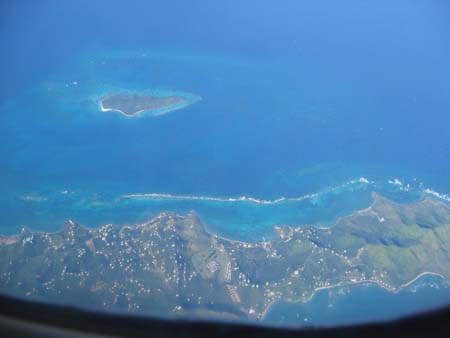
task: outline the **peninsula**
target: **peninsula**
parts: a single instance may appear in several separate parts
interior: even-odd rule
[[[448,281],[450,277],[450,206],[431,198],[408,204],[399,204],[374,193],[372,206],[341,218],[331,228],[276,226],[274,236],[271,240],[253,243],[230,240],[209,232],[194,211],[184,216],[166,212],[140,225],[126,226],[105,225],[99,228],[88,229],[69,219],[59,233],[34,233],[24,228],[18,235],[0,237],[0,292],[34,299],[103,310],[126,311],[148,315],[194,317],[226,316],[246,320],[263,320],[267,309],[276,301],[308,301],[317,290],[343,285],[374,283],[394,293],[426,273],[437,275]]]
[[[140,114],[145,113],[155,116],[164,114],[176,110],[181,109],[198,101],[200,98],[191,94],[182,93],[162,94],[159,92],[154,92],[147,95],[140,94],[142,95],[123,93],[114,94],[103,99],[100,103],[102,111],[117,111],[128,117],[134,117]]]

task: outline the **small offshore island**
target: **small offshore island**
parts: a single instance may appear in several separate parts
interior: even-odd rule
[[[89,229],[69,220],[60,232],[52,233],[34,233],[25,229],[18,235],[0,237],[0,292],[13,295],[101,310],[126,311],[148,315],[182,316],[234,318],[244,320],[264,320],[266,312],[275,301],[306,302],[319,290],[339,286],[372,283],[395,293],[427,273],[439,276],[448,284],[450,277],[450,206],[431,198],[408,204],[398,204],[374,193],[372,206],[341,218],[331,228],[276,226],[274,238],[269,241],[250,243],[227,239],[207,231],[199,218],[192,212],[185,216],[165,212],[144,224],[129,226],[106,225],[99,228]]]
[[[184,108],[200,100],[200,97],[189,93],[173,92],[153,91],[148,94],[124,93],[120,93],[114,94],[105,98],[100,101],[101,109],[103,111],[117,111],[128,117],[135,117],[145,113],[149,115],[156,116]]]

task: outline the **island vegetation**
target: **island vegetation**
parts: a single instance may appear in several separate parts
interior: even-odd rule
[[[448,282],[450,274],[450,207],[445,203],[429,198],[410,204],[399,204],[373,193],[373,204],[369,207],[341,218],[330,228],[320,228],[313,226],[275,226],[275,234],[271,240],[253,243],[230,240],[207,231],[198,216],[193,212],[183,216],[172,213],[164,213],[140,225],[124,226],[107,225],[92,229],[86,228],[73,221],[68,221],[60,232],[52,233],[35,233],[24,229],[17,235],[0,237],[0,292],[41,300],[103,310],[121,310],[149,315],[184,316],[206,316],[217,315],[248,320],[262,320],[268,308],[276,301],[307,301],[320,289],[360,283],[374,283],[395,293],[424,274],[436,274]]]
[[[148,94],[141,94],[119,93],[111,95],[101,100],[100,104],[102,111],[117,111],[128,117],[133,117],[143,113],[146,113],[154,116],[159,115],[186,107],[191,104],[199,100],[199,98],[192,95],[177,93],[162,95],[156,92]]]

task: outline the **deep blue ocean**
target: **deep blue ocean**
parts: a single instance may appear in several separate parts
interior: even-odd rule
[[[91,228],[107,223],[139,223],[165,210],[185,213],[195,209],[209,229],[231,238],[256,241],[272,235],[273,225],[332,224],[336,218],[370,205],[372,190],[399,201],[411,201],[430,194],[450,203],[450,3],[445,0],[416,1],[411,0],[364,2],[358,0],[334,1],[193,1],[67,1],[4,2],[0,3],[0,159],[0,234],[12,234],[23,226],[42,231],[57,231],[69,217]],[[100,111],[98,102],[105,94],[121,91],[143,91],[151,89],[186,92],[201,96],[202,100],[184,109],[156,117],[125,118],[118,113]],[[312,300],[303,311],[311,313],[308,324],[332,325],[346,322],[337,312],[362,321],[380,318],[372,311],[362,312],[353,307],[355,296],[343,296],[338,304],[345,309],[314,317],[326,302]],[[382,290],[372,287],[358,287],[356,293],[374,302]],[[404,310],[412,308],[409,301],[394,301],[398,295],[384,294]],[[304,317],[284,319],[290,325],[303,325]],[[438,291],[424,286],[414,294]],[[450,300],[447,290],[435,301]],[[273,321],[279,323],[285,311],[280,311]]]

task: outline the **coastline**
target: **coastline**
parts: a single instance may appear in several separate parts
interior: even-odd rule
[[[133,113],[134,114],[127,114],[123,111],[119,109],[115,108],[104,108],[103,101],[115,94],[107,96],[99,100],[100,111],[104,112],[115,111],[128,118],[134,118],[143,116],[147,114],[154,117],[163,115],[179,110],[183,109],[203,99],[201,97],[193,94],[185,93],[175,92],[173,93],[181,97],[186,101],[172,106],[163,107],[153,110],[143,109]],[[155,93],[159,93],[159,91],[155,91]],[[145,95],[152,95],[150,94],[142,94]]]
[[[305,304],[311,301],[316,294],[321,291],[335,289],[341,287],[355,287],[353,286],[368,284],[376,286],[386,290],[391,293],[397,293],[408,287],[421,278],[429,275],[438,277],[447,283],[448,281],[443,274],[431,271],[425,271],[420,273],[410,280],[394,288],[390,288],[382,285],[376,281],[370,280],[363,280],[355,282],[341,282],[332,285],[319,287],[313,290],[307,298],[300,298],[296,300],[279,298],[273,299],[265,308],[261,313],[261,317],[257,319],[260,323],[264,321],[273,305],[279,302],[283,302],[295,304],[301,302]],[[215,237],[224,240],[236,243],[247,244],[256,244],[251,242],[241,241],[228,238],[209,230],[205,223],[200,219],[202,226],[206,232]],[[140,223],[133,225],[116,225],[109,223],[103,225],[99,228],[111,226],[128,227],[130,226],[135,227],[141,227],[151,223],[155,219],[159,218],[162,216],[170,214],[166,212],[162,212],[146,222]],[[54,232],[42,231],[33,231],[29,229],[31,235],[35,233],[38,234],[54,234],[63,231],[63,228]],[[66,222],[72,225],[76,224],[81,227],[89,231],[93,229],[68,219]],[[21,233],[20,232],[10,236],[4,236],[0,235],[0,239],[10,238],[14,242]],[[194,213],[196,217],[199,217],[194,210],[188,213]],[[178,215],[183,218],[187,216],[184,215]],[[260,241],[259,243],[268,243],[265,241]],[[0,243],[1,245],[5,243]]]
[[[425,276],[430,275],[439,277],[444,280],[446,280],[444,276],[441,274],[433,272],[425,271],[418,275],[414,278],[408,282],[401,285],[400,286],[396,292],[398,292],[403,288],[405,288],[409,286],[421,278]]]
[[[308,298],[304,299],[301,298],[297,300],[286,300],[279,298],[274,300],[268,304],[266,308],[262,313],[262,315],[259,321],[264,321],[268,313],[272,306],[278,302],[284,302],[293,304],[301,302],[305,304],[311,301],[314,296],[319,292],[325,290],[333,289],[341,287],[351,287],[356,286],[360,284],[371,284],[386,290],[391,293],[395,294],[400,292],[403,289],[411,285],[418,280],[423,277],[428,275],[440,277],[444,281],[448,281],[443,275],[435,272],[426,271],[419,274],[408,282],[402,284],[396,288],[388,288],[382,285],[375,281],[370,280],[366,280],[355,282],[345,282],[323,287],[316,288],[311,294]]]
[[[103,105],[103,101],[105,99],[103,99],[101,100],[100,101],[100,108],[102,112],[105,112],[114,111],[118,112],[125,117],[130,118],[136,117],[139,113],[143,112],[144,111],[139,111],[134,114],[130,115],[129,115],[122,111],[118,109],[106,108]]]

